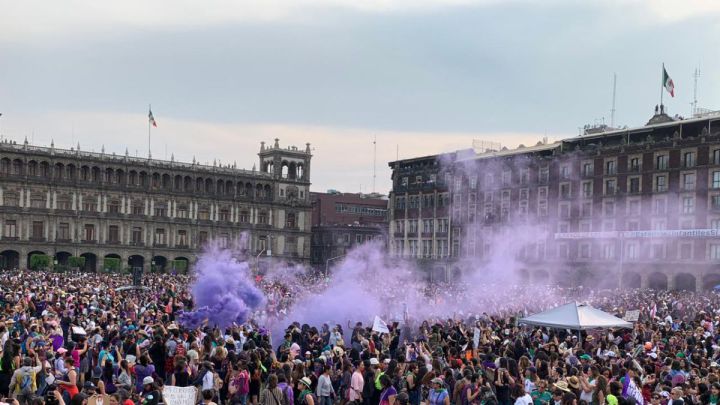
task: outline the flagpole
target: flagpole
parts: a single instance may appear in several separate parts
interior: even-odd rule
[[[663,98],[664,82],[665,75],[664,62],[662,64],[661,80],[660,99],[660,104],[662,107],[663,102]]]
[[[152,124],[149,118],[148,119],[148,157],[150,160],[151,156],[151,128]],[[151,112],[151,106],[149,103],[149,115]]]

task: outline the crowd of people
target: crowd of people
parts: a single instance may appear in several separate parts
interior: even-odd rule
[[[716,333],[720,312],[720,297],[715,293],[672,292],[645,290],[603,291],[549,289],[542,294],[554,300],[510,300],[486,296],[487,311],[469,310],[419,319],[407,312],[384,332],[365,319],[345,319],[335,324],[310,325],[281,317],[299,295],[298,286],[285,285],[277,280],[256,280],[268,298],[266,314],[287,325],[280,336],[274,336],[256,321],[221,329],[211,324],[190,330],[176,320],[178,314],[194,307],[189,278],[179,275],[147,275],[141,289],[125,288],[131,278],[122,275],[27,272],[0,272],[0,403],[80,405],[91,404],[153,405],[165,403],[164,387],[197,387],[196,403],[258,405],[575,405],[623,405],[635,403],[659,405],[717,405],[720,398],[720,334]],[[582,332],[521,326],[519,318],[569,296],[585,300],[592,305],[621,317],[629,310],[640,310],[634,329],[601,330]],[[447,285],[438,290],[437,285],[422,292],[432,304],[463,296],[463,286]],[[315,290],[323,285],[312,280]]]

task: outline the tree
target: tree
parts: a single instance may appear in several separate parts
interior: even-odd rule
[[[188,266],[188,262],[189,261],[185,260],[180,259],[182,260],[173,260],[171,263],[171,268],[180,273],[183,273],[187,271]]]
[[[68,258],[68,266],[71,268],[75,268],[77,269],[82,268],[85,266],[86,258],[81,256],[79,257],[76,256],[72,256]]]
[[[103,268],[104,270],[110,272],[117,272],[119,271],[121,266],[121,262],[119,258],[106,257],[105,259],[104,257]]]
[[[46,269],[50,266],[51,260],[50,256],[43,254],[33,254],[30,258],[30,269],[37,270]]]

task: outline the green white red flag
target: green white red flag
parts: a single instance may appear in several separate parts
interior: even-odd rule
[[[672,96],[670,97],[674,97],[674,84],[663,65],[663,85],[666,90]]]
[[[148,118],[149,118],[149,122],[153,127],[157,127],[157,124],[155,120],[152,112],[150,108]]]

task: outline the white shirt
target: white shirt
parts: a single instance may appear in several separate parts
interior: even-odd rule
[[[526,393],[524,396],[517,398],[514,404],[515,405],[533,405],[533,401],[531,396],[530,395]]]
[[[202,385],[202,391],[212,389],[214,388],[214,373],[209,371],[208,371],[203,378]]]
[[[580,396],[580,400],[582,401],[586,401],[588,404],[592,402],[592,397],[594,389],[596,385],[596,380],[588,380],[588,383],[591,388],[590,392],[581,391]]]

